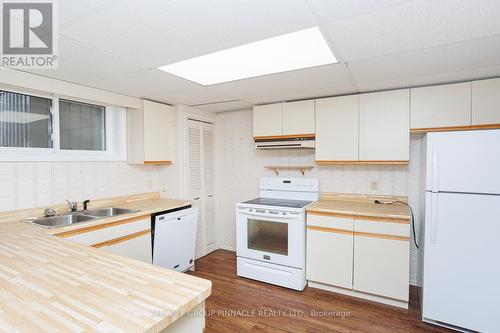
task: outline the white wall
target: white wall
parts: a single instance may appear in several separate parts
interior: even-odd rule
[[[222,247],[231,250],[235,250],[235,204],[240,201],[251,199],[257,197],[259,178],[263,176],[275,176],[274,171],[263,168],[265,165],[282,164],[301,164],[314,165],[314,151],[308,150],[274,150],[264,151],[255,149],[252,132],[252,110],[247,110],[217,113],[216,120],[216,154],[218,199],[218,222],[222,229]],[[305,177],[317,177],[320,182],[320,191],[327,192],[362,193],[408,196],[410,203],[414,209],[418,223],[421,214],[419,193],[421,169],[420,157],[422,145],[420,138],[412,138],[410,151],[411,161],[409,166],[316,166],[313,170],[306,172]],[[420,279],[417,273],[418,256],[412,242],[410,259],[411,263],[410,272],[410,279],[413,284],[419,284]],[[285,176],[302,177],[300,173],[295,171],[288,171],[281,174]],[[369,183],[374,180],[378,181],[378,191],[370,191]]]

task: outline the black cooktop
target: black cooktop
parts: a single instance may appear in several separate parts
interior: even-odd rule
[[[243,203],[250,204],[269,206],[276,206],[294,208],[302,208],[306,206],[312,202],[312,201],[295,200],[289,199],[281,199],[269,198],[261,197],[263,198],[258,198],[243,202]]]

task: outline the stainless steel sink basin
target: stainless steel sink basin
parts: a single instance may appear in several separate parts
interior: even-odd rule
[[[103,208],[81,211],[73,212],[69,212],[65,214],[50,217],[46,217],[34,219],[28,219],[28,222],[37,225],[50,228],[64,226],[82,222],[92,221],[93,220],[125,214],[136,212],[138,211],[129,209],[110,207],[112,208]]]
[[[28,220],[28,222],[41,226],[50,228],[53,227],[58,227],[72,224],[77,223],[95,220],[97,217],[80,214],[70,214],[66,215],[55,216],[51,217],[39,218],[32,220]]]
[[[81,212],[83,214],[87,216],[100,217],[111,217],[119,215],[131,213],[136,212],[136,210],[127,209],[121,208],[117,208],[111,207],[113,208],[102,208],[89,210]]]

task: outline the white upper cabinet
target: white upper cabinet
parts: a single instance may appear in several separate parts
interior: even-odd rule
[[[358,95],[346,96],[320,99],[316,100],[316,161],[358,161],[358,102],[359,98]]]
[[[387,161],[404,162],[409,160],[409,89],[398,90],[365,94],[359,95],[359,161]]]
[[[253,133],[254,137],[260,137],[271,136],[275,137],[284,136],[295,136],[311,135],[315,133],[315,107],[314,100],[301,101],[285,103],[280,103],[258,106],[254,106],[253,111]]]
[[[258,106],[254,106],[253,111],[253,133],[254,137],[269,136],[281,136],[283,132],[283,107],[284,103],[277,103],[273,104]]]
[[[448,127],[469,126],[471,121],[471,82],[462,83],[436,86],[417,88],[411,89],[411,129],[423,129]]]
[[[314,100],[304,100],[306,101],[301,101],[285,103],[283,109],[283,135],[294,135],[315,134],[315,104]]]
[[[128,154],[128,162],[133,163],[158,164],[166,164],[172,162],[175,157],[176,135],[176,117],[174,108],[168,105],[145,100],[143,100],[143,110],[133,109],[127,109],[127,130],[128,140],[127,144]]]
[[[144,101],[144,133],[145,161],[171,161],[174,159],[175,137],[175,116],[173,107],[168,105],[149,101]]]
[[[500,124],[500,79],[491,79],[487,80],[475,81],[472,84],[472,125],[487,125]]]

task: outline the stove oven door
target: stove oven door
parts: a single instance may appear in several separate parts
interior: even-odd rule
[[[268,209],[245,208],[237,207],[237,214],[236,232],[237,256],[298,268],[304,268],[305,260],[305,222],[304,213],[298,212],[290,212]]]

